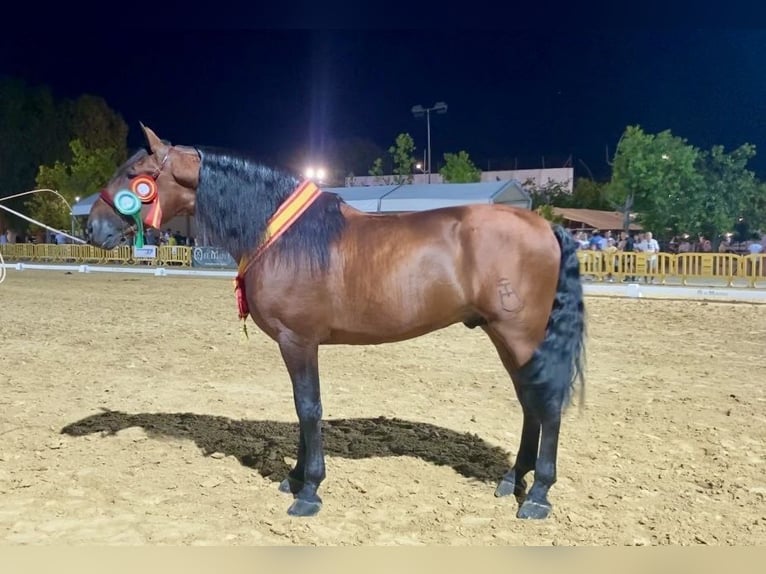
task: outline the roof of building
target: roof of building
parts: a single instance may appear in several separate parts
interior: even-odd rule
[[[74,204],[72,207],[72,215],[77,216],[86,216],[89,214],[93,204],[99,196],[99,193],[95,193],[82,199]]]
[[[517,206],[529,209],[531,205],[531,199],[518,181],[514,180],[504,181],[449,184],[416,184],[323,188],[325,191],[338,194],[349,204],[358,209],[369,212],[389,212],[420,211],[450,206],[484,203],[497,203]]]
[[[623,230],[623,214],[617,211],[609,211],[586,209],[553,207],[554,214],[559,216],[566,220],[582,223],[594,229],[603,230]],[[630,230],[640,230],[643,228],[638,224],[634,223],[630,223]]]

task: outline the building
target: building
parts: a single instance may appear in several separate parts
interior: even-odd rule
[[[624,215],[617,211],[610,211],[587,209],[553,207],[553,213],[562,218],[565,227],[569,229],[590,231],[594,230],[607,231],[619,231],[623,230],[624,222]],[[632,231],[638,231],[642,230],[642,226],[636,223],[631,221],[629,228]]]
[[[481,172],[481,182],[490,182],[515,180],[524,184],[529,181],[534,187],[541,187],[550,182],[558,183],[571,194],[573,190],[574,169],[570,167],[552,168],[509,170],[485,171]],[[396,181],[393,175],[385,176],[361,176],[347,177],[345,181],[345,187],[359,187],[389,185],[393,185]],[[412,184],[428,184],[428,174],[418,173],[412,175]],[[432,173],[430,177],[431,184],[440,184],[444,183],[442,176],[437,173]]]
[[[453,184],[445,183],[357,186],[352,187],[322,188],[326,191],[341,195],[345,202],[359,210],[372,213],[390,213],[420,211],[450,206],[474,204],[498,204],[511,205],[527,209],[531,209],[531,198],[521,184],[515,180]]]

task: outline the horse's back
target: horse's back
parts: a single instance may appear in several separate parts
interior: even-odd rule
[[[380,256],[389,261],[400,259],[408,260],[411,253],[422,249],[429,250],[436,248],[446,249],[457,259],[468,258],[467,264],[491,264],[497,257],[506,261],[518,260],[518,265],[532,263],[535,258],[540,266],[558,270],[559,247],[549,223],[535,212],[519,207],[500,204],[469,204],[421,211],[392,214],[369,214],[353,210],[347,211],[350,235],[343,250],[348,251],[352,246],[368,260]]]
[[[347,218],[352,221],[359,221],[363,228],[372,229],[385,229],[387,233],[408,229],[424,235],[431,234],[440,227],[458,223],[493,228],[496,224],[502,228],[535,234],[539,233],[553,237],[548,222],[535,212],[528,209],[506,204],[472,204],[443,207],[419,211],[395,213],[367,213],[344,204],[343,209]]]
[[[537,214],[527,209],[499,204],[472,204],[382,216],[357,213],[356,217],[350,217],[349,236],[343,254],[358,261],[354,268],[367,265],[387,270],[391,281],[403,281],[403,275],[416,276],[424,280],[435,277],[459,287],[465,298],[472,299],[472,294],[491,284],[493,289],[503,279],[522,285],[538,283],[546,296],[557,281],[560,253],[558,243],[549,223]]]

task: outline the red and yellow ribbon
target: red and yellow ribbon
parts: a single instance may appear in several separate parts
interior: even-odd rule
[[[249,313],[246,295],[244,278],[247,271],[260,254],[281,237],[314,202],[320,196],[321,191],[312,181],[306,180],[300,184],[280,206],[269,220],[261,242],[252,256],[243,256],[239,263],[237,276],[234,283],[240,319],[246,320]],[[246,326],[242,325],[246,336],[247,335]]]

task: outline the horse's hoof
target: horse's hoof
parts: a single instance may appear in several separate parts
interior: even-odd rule
[[[283,480],[279,485],[278,490],[283,493],[288,494],[297,494],[303,486],[303,483],[294,479],[288,477]]]
[[[526,489],[527,485],[525,480],[523,478],[518,481],[514,479],[503,478],[495,490],[495,497],[501,497],[513,494],[520,502],[526,494]]]
[[[506,479],[502,479],[498,485],[495,491],[494,495],[497,497],[501,497],[510,495],[515,493],[515,483]]]
[[[522,504],[517,514],[517,518],[522,519],[544,519],[548,517],[552,509],[551,505],[547,503],[540,503],[529,500],[525,500]]]
[[[321,502],[313,501],[309,501],[297,498],[289,508],[287,512],[290,516],[308,517],[316,515],[320,511],[322,506]]]

